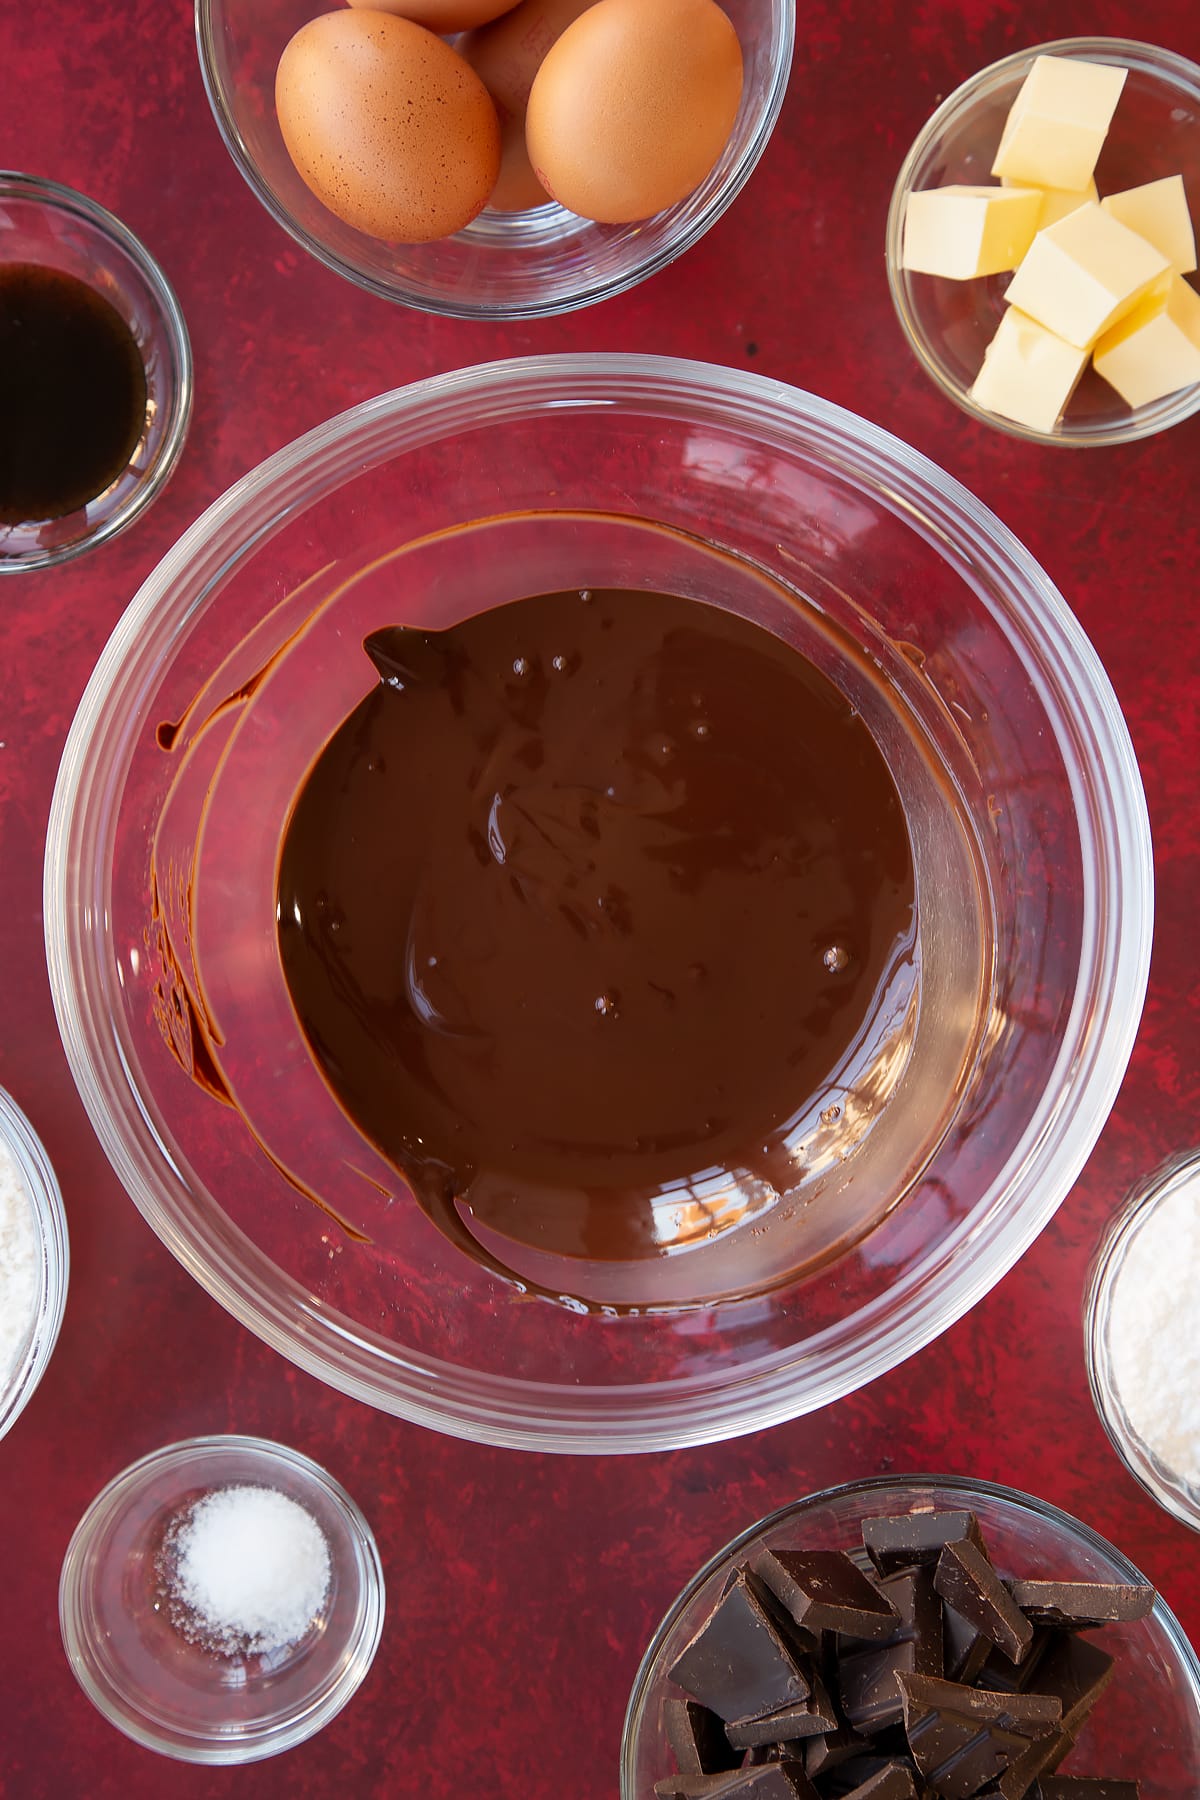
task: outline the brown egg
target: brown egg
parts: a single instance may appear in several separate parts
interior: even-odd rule
[[[276,110],[286,149],[305,183],[336,216],[372,236],[402,242],[421,242],[452,234],[473,219],[486,202],[498,174],[500,130],[496,110],[481,80],[443,40],[412,22],[375,10],[343,10],[312,19],[287,43],[276,72]]]
[[[481,76],[496,105],[502,128],[500,175],[488,205],[500,211],[519,211],[545,204],[548,197],[530,164],[525,141],[525,110],[531,86],[541,61],[565,28],[581,15],[595,0],[523,0],[494,22],[462,35],[454,47]]]
[[[499,17],[513,7],[515,0],[349,0],[351,7],[365,7],[391,13],[418,23],[437,34],[448,35],[480,26]]]
[[[741,49],[732,23],[712,0],[598,0],[561,34],[541,63],[529,97],[526,120],[527,149],[541,184],[565,207],[592,220],[615,223],[640,220],[676,203],[698,186],[717,161],[732,129],[740,101],[743,75]]]

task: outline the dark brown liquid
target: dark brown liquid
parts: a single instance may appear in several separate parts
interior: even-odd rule
[[[445,631],[380,630],[365,645],[381,681],[328,742],[300,792],[281,847],[278,902],[281,956],[292,1000],[313,1053],[341,1106],[404,1176],[427,1212],[467,1246],[464,1219],[546,1251],[607,1260],[659,1255],[665,1246],[653,1203],[666,1190],[728,1171],[784,1186],[796,1177],[786,1135],[865,1031],[884,983],[915,950],[914,881],[910,845],[898,792],[870,734],[842,696],[804,657],[764,629],[723,610],[673,595],[618,590],[544,595],[508,604]]]
[[[143,360],[128,325],[105,298],[76,277],[37,265],[0,263],[0,525],[14,525],[58,518],[78,509],[107,489],[130,461],[145,424],[147,389]]]

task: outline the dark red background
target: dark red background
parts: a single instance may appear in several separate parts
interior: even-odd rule
[[[977,68],[1012,50],[1070,32],[1142,37],[1200,60],[1196,0],[1087,5],[1075,0],[821,0],[801,4],[794,75],[780,125],[759,169],[729,214],[679,263],[629,295],[586,312],[527,325],[443,323],[362,294],[309,260],[262,212],[226,157],[204,99],[185,0],[6,0],[0,8],[0,164],[74,184],[115,211],[159,257],[185,308],[196,356],[197,402],[189,443],[169,491],[127,535],[63,570],[0,582],[0,1079],[30,1115],[58,1169],[70,1224],[73,1274],[61,1341],[41,1388],[0,1449],[0,1797],[64,1796],[379,1796],[610,1799],[625,1699],[647,1635],[684,1579],[720,1542],[767,1510],[817,1486],[876,1471],[945,1470],[1009,1481],[1071,1509],[1118,1543],[1159,1585],[1193,1637],[1200,1635],[1198,1539],[1144,1497],[1110,1450],[1087,1396],[1080,1319],[1084,1273],[1105,1221],[1130,1185],[1169,1152],[1199,1137],[1200,994],[1194,925],[1200,880],[1200,638],[1195,571],[1200,551],[1200,419],[1129,449],[1043,452],[967,422],[929,386],[904,347],[886,295],[882,233],[891,184],[907,145],[937,100]],[[166,1253],[117,1185],[78,1102],[54,1023],[42,949],[41,854],[54,774],[73,710],[110,628],[157,559],[205,505],[268,453],[350,403],[429,373],[507,354],[583,348],[677,353],[755,369],[812,389],[897,432],[957,475],[1017,531],[1076,610],[1110,671],[1141,761],[1156,841],[1157,925],[1148,1007],[1120,1101],[1081,1179],[1045,1235],[985,1302],[914,1361],[826,1412],[733,1444],[663,1456],[592,1461],[481,1450],[372,1413],[297,1372],[233,1323]],[[275,1436],[315,1456],[349,1487],[375,1527],[389,1585],[386,1633],[372,1672],[350,1706],[317,1739],[277,1760],[230,1772],[183,1768],[135,1747],[104,1722],[75,1684],[60,1646],[56,1606],[58,1571],[72,1528],[97,1489],[139,1454],[192,1433],[234,1430]]]

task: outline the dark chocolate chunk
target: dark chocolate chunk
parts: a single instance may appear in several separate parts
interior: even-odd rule
[[[807,1697],[811,1686],[777,1627],[740,1571],[737,1578],[725,1591],[712,1614],[669,1669],[670,1680],[724,1720],[745,1718],[792,1704]]]
[[[813,1691],[806,1699],[767,1713],[729,1722],[725,1728],[728,1742],[737,1748],[749,1748],[768,1744],[791,1743],[835,1729],[837,1724],[836,1713],[820,1681],[816,1678],[813,1685]]]
[[[840,1720],[837,1729],[809,1739],[805,1743],[805,1768],[811,1778],[821,1780],[823,1791],[837,1791],[828,1789],[831,1772],[844,1764],[873,1750],[876,1740],[857,1733],[845,1720]]]
[[[1040,1781],[1029,1800],[1138,1800],[1141,1788],[1137,1781],[1088,1777],[1049,1777]]]
[[[974,1544],[965,1539],[944,1546],[939,1556],[934,1575],[934,1586],[941,1598],[972,1624],[1015,1663],[1021,1662],[1032,1644],[1035,1628],[1012,1598],[986,1555]]]
[[[977,1630],[975,1626],[952,1606],[943,1603],[944,1677],[970,1685],[974,1682],[994,1649],[990,1641]]]
[[[846,1793],[843,1800],[917,1800],[917,1788],[910,1768],[900,1762],[894,1761]]]
[[[1115,1584],[1042,1580],[1015,1580],[1008,1584],[1012,1599],[1030,1619],[1076,1630],[1086,1629],[1109,1623],[1131,1622],[1147,1616],[1153,1608],[1156,1590],[1147,1584]]]
[[[893,1516],[881,1516],[863,1519],[862,1528],[863,1542],[876,1568],[885,1574],[907,1566],[936,1562],[945,1544],[966,1539],[983,1549],[983,1541],[975,1515],[967,1510],[939,1511],[928,1510]]]
[[[967,1800],[1001,1775],[1028,1747],[1032,1740],[1054,1735],[1061,1725],[1061,1704],[1054,1696],[995,1694],[938,1679],[901,1673],[896,1677],[902,1694],[905,1726],[912,1754],[925,1781],[945,1800]]]
[[[857,1638],[875,1640],[889,1637],[899,1622],[895,1606],[844,1552],[835,1550],[777,1551],[763,1550],[753,1559],[751,1567],[802,1629],[815,1633],[826,1630]]]
[[[718,1715],[694,1700],[669,1697],[663,1702],[663,1717],[668,1739],[682,1773],[693,1774],[726,1771],[738,1767],[739,1757],[730,1744]]]
[[[1011,1762],[1008,1767],[984,1793],[998,1800],[1026,1800],[1038,1776],[1045,1772],[1056,1769],[1075,1742],[1072,1733],[1060,1727],[1056,1733],[1035,1741]]]
[[[679,1773],[658,1779],[653,1786],[657,1800],[722,1800],[731,1790],[732,1784],[740,1780],[743,1771],[739,1769],[717,1773]]]
[[[808,1779],[802,1764],[792,1758],[760,1764],[743,1770],[734,1785],[720,1790],[722,1800],[728,1795],[728,1800],[820,1800],[816,1790]]]
[[[896,1678],[899,1672],[940,1677],[943,1669],[942,1614],[929,1566],[904,1570],[881,1581],[881,1589],[895,1605],[901,1623],[885,1642],[841,1656],[838,1675],[840,1703],[847,1722],[856,1731],[869,1734],[902,1718],[901,1698]]]
[[[1111,1681],[1114,1671],[1114,1658],[1098,1645],[1074,1632],[1064,1631],[1055,1634],[1040,1660],[1037,1673],[1037,1685],[1039,1692],[1055,1696],[1061,1705],[1063,1727],[1074,1735],[1078,1732],[1095,1702]]]
[[[994,1691],[1007,1692],[1019,1692],[1030,1691],[1038,1687],[1036,1674],[1041,1658],[1057,1636],[1052,1628],[1038,1625],[1035,1629],[1032,1646],[1018,1666],[995,1646],[989,1646],[988,1653],[975,1677],[975,1685]]]

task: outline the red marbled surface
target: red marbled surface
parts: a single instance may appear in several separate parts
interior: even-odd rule
[[[938,98],[978,67],[1026,44],[1073,32],[1139,36],[1200,59],[1195,0],[911,0],[814,0],[801,6],[795,73],[777,135],[738,204],[684,260],[627,296],[580,315],[508,326],[435,321],[362,294],[310,261],[263,214],[226,157],[204,101],[186,0],[6,0],[0,8],[0,163],[75,184],[115,211],[157,254],[182,299],[197,356],[197,405],[186,455],[165,497],[123,538],[63,570],[0,583],[0,1078],[32,1118],[57,1164],[72,1233],[72,1282],[62,1339],[39,1392],[0,1448],[0,1796],[7,1800],[70,1796],[379,1796],[612,1797],[624,1700],[647,1635],[691,1569],[739,1527],[811,1487],[876,1471],[938,1469],[1010,1481],[1076,1512],[1122,1546],[1161,1587],[1193,1637],[1200,1636],[1200,1545],[1142,1494],[1111,1452],[1088,1399],[1079,1319],[1085,1268],[1105,1221],[1133,1180],[1199,1133],[1200,998],[1194,918],[1200,879],[1200,627],[1194,574],[1200,555],[1200,419],[1129,449],[1043,452],[969,423],[938,396],[903,349],[887,298],[881,242],[890,186],[906,146]],[[917,1359],[829,1411],[739,1443],[655,1458],[589,1461],[480,1450],[376,1415],[295,1371],[233,1323],[170,1258],[121,1191],[85,1121],[56,1033],[41,945],[41,848],[57,761],[76,701],[110,629],[145,574],[202,507],[262,457],[335,411],[404,380],[497,355],[565,349],[651,349],[746,366],[810,387],[892,429],[953,471],[1015,529],[1070,600],[1108,666],[1140,755],[1156,839],[1157,927],[1149,1000],[1133,1061],[1113,1116],[1076,1188],[1035,1247],[983,1304]],[[72,1527],[100,1485],[142,1452],[191,1433],[230,1430],[274,1435],[314,1455],[352,1490],[376,1529],[390,1588],[387,1627],[376,1665],[350,1707],[316,1740],[275,1761],[228,1773],[174,1766],[132,1745],[103,1721],[76,1686],[61,1650],[55,1605],[59,1567]]]

